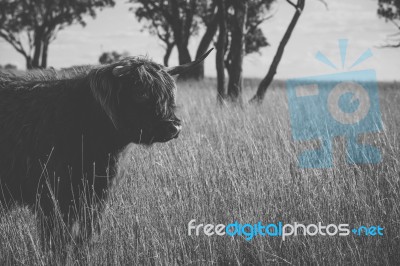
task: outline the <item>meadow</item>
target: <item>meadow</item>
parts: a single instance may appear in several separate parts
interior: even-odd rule
[[[216,100],[216,80],[209,79],[199,83],[180,83],[178,95],[178,115],[183,121],[183,130],[179,138],[164,144],[156,144],[150,147],[131,145],[121,155],[116,183],[106,204],[105,210],[100,222],[100,233],[96,234],[91,241],[79,247],[80,253],[68,252],[66,264],[99,265],[304,265],[394,265],[400,262],[400,83],[379,83],[379,95],[384,131],[364,137],[380,148],[383,158],[380,164],[348,165],[345,161],[344,138],[335,138],[334,149],[335,167],[328,169],[302,169],[297,166],[297,155],[305,146],[292,141],[288,110],[288,103],[283,82],[276,82],[267,93],[264,103],[260,106],[218,106]],[[195,218],[197,223],[227,224],[236,221],[241,223],[274,222],[294,223],[347,223],[351,225],[380,225],[385,228],[384,236],[299,236],[286,238],[257,236],[247,242],[244,236],[188,236],[188,222]],[[2,214],[0,221],[0,264],[41,265],[64,264],[61,250],[52,251],[41,247],[36,226],[36,217],[26,208],[19,207],[7,214]],[[245,101],[253,96],[258,80],[246,80],[243,97]]]

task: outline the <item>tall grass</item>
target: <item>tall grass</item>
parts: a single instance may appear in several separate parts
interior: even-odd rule
[[[269,91],[262,106],[220,107],[216,104],[215,81],[209,80],[202,83],[180,83],[178,98],[180,108],[178,112],[183,121],[183,131],[178,139],[165,144],[156,144],[149,148],[133,145],[122,153],[119,165],[119,174],[100,222],[100,233],[95,235],[92,240],[79,248],[81,253],[68,252],[66,264],[112,265],[137,265],[142,264],[165,265],[197,265],[220,264],[227,265],[308,264],[390,265],[400,261],[400,144],[399,140],[400,122],[400,84],[380,84],[380,103],[385,131],[368,137],[382,150],[383,162],[375,165],[347,165],[345,159],[344,138],[335,139],[335,167],[331,169],[298,169],[297,164],[297,155],[305,146],[292,142],[284,84],[279,84]],[[188,221],[196,218],[196,223],[228,224],[237,221],[241,223],[274,222],[314,224],[347,223],[354,226],[379,224],[385,228],[384,237],[352,236],[342,237],[300,236],[287,238],[284,242],[281,238],[257,236],[248,242],[242,236],[189,236],[187,232]],[[2,217],[0,224],[0,263],[55,264],[61,261],[59,254],[41,247],[33,216],[26,208],[19,208]],[[256,81],[247,81],[244,98],[248,99],[254,92]]]

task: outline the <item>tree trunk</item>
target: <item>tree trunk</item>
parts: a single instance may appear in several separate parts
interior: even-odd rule
[[[33,68],[32,65],[32,58],[29,56],[25,56],[26,62],[26,67],[28,70]]]
[[[42,49],[42,53],[41,68],[43,68],[43,69],[47,68],[47,64],[48,50],[49,42],[48,40],[44,40],[43,43]]]
[[[178,52],[179,64],[185,64],[191,62],[191,57],[187,46],[185,45],[178,45],[177,48],[178,48]]]
[[[213,18],[206,28],[206,31],[203,36],[198,47],[196,55],[196,59],[197,59],[205,53],[206,53],[215,35],[218,28],[218,18],[216,14],[215,14]],[[200,80],[204,79],[204,62],[203,62],[193,69],[194,74],[193,74],[195,79]]]
[[[185,19],[182,19],[179,8],[180,3],[176,0],[170,0],[169,3],[170,3],[171,15],[169,22],[173,31],[174,37],[175,42],[178,50],[179,64],[185,64],[191,62],[191,57],[188,48],[189,39],[191,34],[191,30],[195,11],[196,7],[196,1],[194,0],[187,1],[186,5],[190,5],[185,10],[186,14]],[[179,75],[178,80],[184,80],[193,79],[195,73],[192,71],[190,71]]]
[[[247,1],[235,0],[233,5],[235,12],[234,16],[234,20],[232,24],[232,35],[230,51],[231,53],[231,58],[229,74],[228,92],[228,96],[231,101],[241,103],[242,99],[241,97],[243,80],[242,79],[242,68],[244,52],[245,44],[245,30],[247,18],[247,13],[248,5]]]
[[[35,29],[34,40],[34,52],[32,62],[32,68],[39,68],[40,66],[40,62],[42,51],[42,46],[43,42],[42,41],[43,37],[43,33],[42,29],[38,28]]]
[[[227,29],[226,18],[226,13],[225,0],[218,0],[218,15],[217,13],[218,18],[219,32],[218,39],[216,47],[217,52],[216,53],[216,59],[217,81],[217,89],[218,93],[217,98],[220,104],[222,103],[226,97],[225,80],[225,62],[224,62],[226,42]]]
[[[31,62],[31,67],[34,68],[39,68],[40,64],[39,59],[40,61],[41,56],[42,46],[42,42],[40,41],[36,42],[35,40],[34,45],[35,47],[32,61]]]
[[[174,44],[172,45],[167,45],[166,52],[164,56],[164,65],[167,66],[169,65],[169,59],[173,49],[175,45]]]
[[[305,0],[298,0],[295,13],[282,39],[275,55],[273,61],[270,66],[269,70],[267,74],[261,82],[258,87],[256,94],[250,101],[250,103],[262,103],[266,92],[272,81],[277,71],[278,66],[283,55],[285,47],[287,44],[296,25],[305,5]]]
[[[185,64],[191,62],[191,58],[187,45],[183,44],[179,44],[178,46],[177,44],[178,52],[179,64]],[[181,80],[185,80],[194,79],[194,74],[196,74],[192,71],[188,71],[190,72],[186,72],[180,75],[179,75],[178,79]]]

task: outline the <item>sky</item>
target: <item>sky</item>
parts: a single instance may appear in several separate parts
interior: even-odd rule
[[[346,71],[350,71],[348,67],[354,63],[367,49],[371,49],[373,56],[350,70],[376,69],[377,79],[387,81],[400,80],[400,48],[380,48],[386,42],[390,35],[397,32],[394,25],[378,18],[376,14],[377,0],[325,0],[328,4],[328,10],[319,0],[307,0],[305,9],[297,25],[287,46],[276,75],[277,79],[284,79],[332,74]],[[72,25],[59,32],[55,41],[50,44],[48,65],[57,68],[79,65],[96,64],[101,53],[111,51],[128,52],[132,55],[147,55],[158,63],[162,63],[164,52],[161,42],[155,37],[142,30],[142,25],[136,19],[133,13],[129,11],[130,4],[125,0],[116,0],[116,6],[97,13],[96,19],[86,18],[87,25],[83,28],[79,25]],[[277,0],[271,11],[273,17],[262,24],[261,27],[271,46],[261,49],[261,53],[254,53],[246,56],[244,60],[244,77],[262,77],[266,74],[281,39],[293,15],[294,9],[285,0]],[[19,54],[4,40],[0,39],[0,64],[13,63],[21,69],[25,69],[25,62],[23,56]],[[348,39],[348,49],[344,68],[342,65],[338,43],[338,39]],[[216,76],[215,59],[213,55],[206,59],[206,76]],[[314,58],[318,52],[323,53],[338,69],[327,66]],[[190,41],[189,47],[192,57],[194,57],[200,37],[195,35]],[[178,64],[177,53],[175,49],[170,60],[170,65]]]

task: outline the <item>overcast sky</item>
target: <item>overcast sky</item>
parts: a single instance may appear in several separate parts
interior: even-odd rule
[[[335,70],[323,64],[315,59],[315,54],[319,51],[323,53],[335,64],[341,67],[341,61],[338,46],[338,39],[348,39],[347,67],[351,65],[368,48],[372,49],[373,57],[351,70],[376,69],[378,80],[400,80],[400,48],[394,49],[383,49],[378,46],[383,44],[389,35],[396,33],[396,29],[393,25],[378,18],[376,14],[377,0],[326,0],[330,6],[328,10],[317,0],[307,0],[305,10],[297,25],[284,54],[276,77],[282,79],[297,77],[336,73],[342,69]],[[128,11],[130,5],[124,0],[116,0],[117,4],[114,8],[99,12],[96,19],[86,18],[87,25],[84,29],[78,25],[68,27],[59,33],[56,40],[50,45],[48,65],[56,68],[84,64],[97,64],[100,54],[105,51],[126,51],[133,55],[146,55],[161,64],[164,52],[160,42],[155,37],[140,31],[141,27],[132,13]],[[275,15],[261,26],[271,45],[262,49],[262,54],[254,54],[246,56],[244,62],[244,77],[261,77],[265,75],[282,36],[293,14],[293,8],[283,0],[278,0],[271,11]],[[12,63],[23,69],[25,65],[23,56],[14,51],[8,43],[0,39],[0,64]],[[214,54],[206,60],[206,75],[215,76]],[[190,52],[194,56],[199,40],[198,36],[190,41]],[[170,64],[177,64],[177,55],[175,50],[171,57]]]

